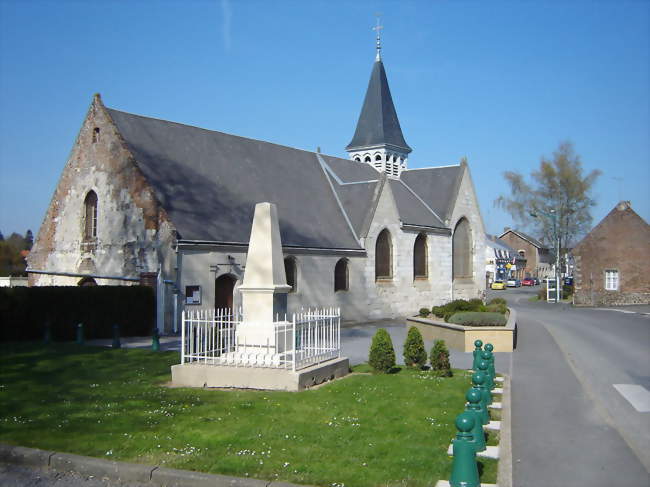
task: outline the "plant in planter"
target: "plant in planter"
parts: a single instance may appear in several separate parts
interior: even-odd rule
[[[467,326],[505,326],[507,320],[503,314],[496,312],[461,312],[453,315],[448,321],[451,323]]]
[[[432,311],[427,308],[421,308],[419,311],[419,316],[424,317],[426,317],[430,315]]]
[[[427,360],[427,356],[422,336],[419,330],[415,326],[411,326],[408,331],[407,337],[404,344],[404,350],[403,354],[405,363],[408,367],[417,366],[421,367],[425,365]]]

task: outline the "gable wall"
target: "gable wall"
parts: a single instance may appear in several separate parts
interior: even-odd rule
[[[130,277],[138,277],[140,272],[157,272],[159,263],[164,263],[167,278],[173,270],[171,251],[173,229],[158,206],[152,191],[133,162],[130,153],[123,145],[99,98],[97,96],[91,105],[61,176],[29,258],[29,267],[37,270]],[[95,244],[84,243],[84,199],[91,189],[98,195],[97,216],[97,238]],[[76,285],[81,278],[30,274],[31,285]],[[127,281],[97,279],[99,285],[131,284]],[[95,126],[100,129],[99,140],[93,144],[92,137]]]
[[[485,232],[482,218],[470,174],[466,165],[459,187],[457,198],[451,214],[449,226],[453,230],[461,218],[467,218],[471,228],[473,246],[472,261],[472,279],[455,279],[453,285],[453,299],[470,299],[480,297],[486,288],[486,266],[485,257],[486,253]],[[450,262],[450,277],[451,275],[451,260]],[[449,253],[451,257],[451,246]]]
[[[517,252],[523,249],[525,253],[526,265],[523,272],[522,278],[527,276],[529,274],[540,278],[540,269],[538,264],[539,260],[538,255],[538,249],[531,243],[512,232],[509,232],[498,238],[503,241]]]
[[[595,305],[650,304],[650,298],[650,226],[646,223],[630,208],[623,211],[613,210],[574,250],[575,265],[574,280],[575,287],[574,300],[575,305]],[[619,270],[619,291],[605,291],[605,273],[607,269]]]

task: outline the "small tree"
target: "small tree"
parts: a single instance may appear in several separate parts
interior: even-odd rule
[[[449,360],[449,352],[445,343],[444,340],[435,340],[435,341],[430,354],[430,361],[433,370],[443,377],[451,377],[452,373]]]
[[[415,326],[411,326],[409,330],[405,341],[403,354],[406,365],[410,367],[416,365],[421,367],[426,364],[427,356],[422,336],[419,330]]]
[[[375,334],[372,341],[369,354],[369,362],[370,366],[377,371],[382,372],[387,372],[396,365],[396,361],[395,354],[391,338],[387,331],[381,327]]]

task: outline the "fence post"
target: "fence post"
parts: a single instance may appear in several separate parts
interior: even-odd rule
[[[293,345],[292,364],[292,371],[294,371],[295,373],[296,367],[297,350],[296,335],[296,317],[294,312],[292,322],[292,341]]]
[[[184,309],[181,314],[182,314],[181,327],[181,364],[185,364],[186,337],[186,329],[185,322],[186,312]]]
[[[160,350],[159,336],[157,327],[154,327],[152,331],[152,350],[156,352]]]

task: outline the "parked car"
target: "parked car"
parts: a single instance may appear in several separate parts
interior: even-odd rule
[[[535,285],[535,281],[534,278],[530,277],[529,277],[522,279],[521,284],[523,286],[533,286]]]
[[[507,287],[520,287],[521,285],[521,281],[518,279],[508,279],[507,283]]]
[[[535,285],[539,285],[540,283],[540,281],[538,277],[534,277],[533,280],[534,278],[534,283]]]
[[[498,280],[495,281],[491,283],[491,289],[496,290],[504,290],[506,286],[505,285],[504,281]]]

